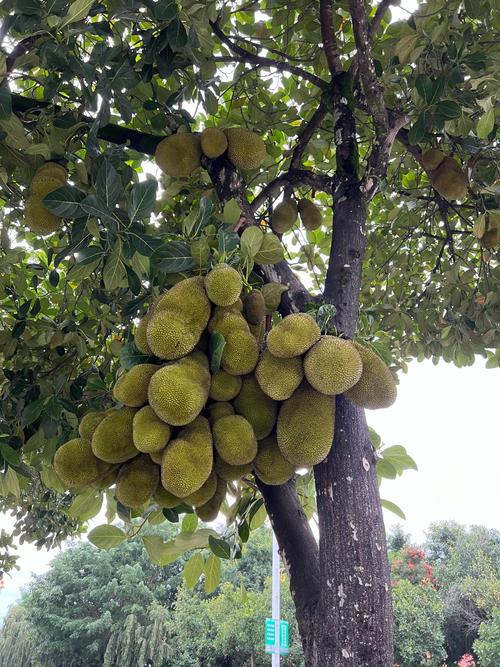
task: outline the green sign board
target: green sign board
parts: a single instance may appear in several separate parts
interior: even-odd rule
[[[289,623],[286,621],[277,621],[269,618],[265,620],[265,630],[264,634],[265,646],[265,654],[276,654],[287,655],[289,652]],[[279,629],[277,627],[279,622]]]

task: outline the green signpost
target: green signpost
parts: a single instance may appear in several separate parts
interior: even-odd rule
[[[286,621],[279,621],[279,633],[277,630],[278,621],[267,618],[265,621],[265,630],[264,634],[265,648],[265,653],[270,654],[287,655],[289,652],[289,623]]]

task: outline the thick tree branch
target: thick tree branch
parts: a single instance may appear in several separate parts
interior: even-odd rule
[[[339,50],[333,26],[333,4],[332,0],[320,0],[320,19],[322,40],[326,58],[331,76],[335,77],[343,71]]]
[[[407,116],[393,117],[391,124],[385,137],[380,152],[372,151],[369,157],[365,176],[362,188],[364,196],[368,200],[372,198],[378,189],[379,182],[385,175],[387,171],[389,158],[394,142],[402,129],[409,120]]]
[[[331,193],[333,185],[333,177],[325,174],[320,174],[304,169],[290,169],[289,171],[277,177],[266,186],[262,190],[254,199],[250,205],[250,210],[254,213],[265,204],[267,199],[276,197],[283,188],[288,185],[307,185],[315,190],[324,192]]]
[[[296,144],[292,152],[291,167],[293,169],[299,169],[302,157],[302,156],[309,142],[314,134],[320,126],[327,113],[327,108],[322,99],[319,105],[311,118],[302,128],[298,135]]]
[[[375,14],[370,22],[369,27],[369,35],[370,39],[372,39],[378,28],[382,20],[385,13],[390,6],[394,4],[397,4],[398,0],[381,0],[378,6]]]

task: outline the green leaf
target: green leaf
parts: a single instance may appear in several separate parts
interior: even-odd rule
[[[494,126],[495,120],[495,116],[494,109],[492,106],[487,112],[482,115],[477,124],[476,129],[476,134],[478,138],[482,139],[486,139],[492,131]]]
[[[121,346],[119,354],[120,364],[126,371],[138,364],[147,363],[151,361],[151,357],[140,352],[132,341]]]
[[[93,489],[87,490],[76,496],[73,502],[66,511],[67,515],[73,518],[77,518],[82,521],[86,521],[98,514],[102,506],[103,496],[101,492],[97,492]]]
[[[196,529],[198,525],[198,516],[194,513],[190,514],[186,514],[182,522],[181,528],[182,532],[189,533],[193,533]]]
[[[80,21],[88,16],[90,9],[94,3],[94,0],[75,0],[70,6],[66,15],[63,19],[59,25],[59,30],[74,22]]]
[[[224,206],[223,213],[223,221],[227,224],[234,226],[239,220],[241,215],[241,208],[237,201],[234,198],[227,201]]]
[[[99,525],[88,533],[88,540],[94,545],[101,549],[107,550],[119,546],[127,537],[123,530],[115,526],[106,524]]]
[[[406,521],[406,516],[402,510],[395,504],[390,501],[383,499],[381,499],[381,505],[386,509],[392,512],[402,519]]]
[[[15,466],[20,464],[20,460],[19,453],[6,443],[0,440],[0,454],[6,462],[10,464]]]
[[[218,250],[220,255],[226,255],[232,251],[237,248],[240,242],[240,238],[236,232],[232,231],[233,228],[223,225],[217,230]]]
[[[249,524],[252,531],[256,530],[263,525],[267,517],[267,511],[263,503],[256,512],[251,516]]]
[[[212,536],[209,536],[209,546],[213,554],[223,559],[230,559],[231,555],[231,549],[230,544],[226,541],[222,539],[216,538]]]
[[[161,566],[165,566],[173,562],[183,551],[177,547],[174,541],[164,542],[160,536],[156,535],[151,535],[143,537],[143,542],[150,559],[153,563]]]
[[[220,368],[221,360],[224,348],[225,348],[226,342],[225,337],[221,334],[216,332],[211,334],[209,344],[210,368],[212,374],[216,373]]]
[[[18,498],[21,494],[18,476],[14,470],[10,466],[4,474],[0,474],[0,497],[6,497],[9,495],[13,495]]]
[[[264,237],[260,249],[254,257],[255,262],[262,265],[269,264],[275,264],[284,259],[284,252],[282,244],[276,235],[269,233],[264,235]]]
[[[25,406],[21,418],[21,425],[23,428],[31,424],[39,418],[43,409],[44,405],[44,399],[38,399]]]
[[[167,28],[166,34],[168,39],[168,43],[173,50],[180,50],[186,45],[187,41],[187,34],[185,29],[181,21],[177,18],[176,18],[170,22]]]
[[[9,89],[5,85],[0,88],[0,120],[4,120],[7,119],[11,116],[12,110],[11,94]]]
[[[92,274],[96,270],[100,263],[102,259],[99,259],[91,263],[80,265],[76,264],[69,269],[66,275],[66,280],[69,282],[79,282]]]
[[[217,533],[211,529],[203,528],[193,532],[187,533],[183,532],[179,533],[175,539],[176,547],[182,551],[186,551],[195,548],[200,548],[208,546],[208,539],[210,535],[217,536]]]
[[[98,170],[95,183],[97,196],[102,200],[107,207],[113,208],[123,194],[123,188],[119,174],[113,166],[108,160],[104,160]]]
[[[104,221],[116,225],[119,221],[118,219],[103,201],[96,195],[89,195],[81,201],[80,205],[83,210],[91,216],[99,218]]]
[[[212,553],[207,559],[204,569],[205,577],[205,589],[206,593],[210,593],[214,591],[218,586],[220,582],[221,576],[221,562],[219,558]]]
[[[134,184],[129,195],[128,210],[129,218],[131,222],[143,220],[149,217],[155,204],[156,198],[157,184],[156,180],[148,179],[148,180]]]
[[[144,234],[140,234],[135,232],[130,234],[132,244],[136,250],[139,254],[148,258],[152,256],[156,249],[162,246],[164,242],[162,240],[155,237]]]
[[[461,116],[462,112],[461,108],[459,104],[451,100],[444,100],[439,102],[436,107],[436,111],[444,118],[447,120],[455,119]]]
[[[390,462],[383,458],[377,462],[376,466],[377,474],[382,477],[390,479],[395,479],[397,476],[397,471],[395,467]]]
[[[118,288],[127,286],[128,282],[126,269],[122,259],[122,245],[120,240],[118,240],[115,245],[111,254],[108,258],[104,267],[103,274],[103,280],[107,290],[113,290]]]
[[[74,186],[69,185],[65,185],[49,193],[44,197],[43,202],[44,206],[55,215],[62,218],[72,218],[77,217],[82,214],[81,202],[85,199],[85,194]]]
[[[204,570],[205,562],[203,555],[199,553],[192,556],[187,562],[184,567],[183,576],[187,586],[189,590],[190,589],[194,588]]]
[[[152,265],[158,270],[164,273],[180,273],[189,271],[197,266],[194,259],[193,259],[189,245],[180,241],[170,241],[155,250],[151,258]]]
[[[253,259],[260,250],[264,240],[264,234],[257,226],[251,226],[244,230],[240,238],[240,250],[242,257]]]

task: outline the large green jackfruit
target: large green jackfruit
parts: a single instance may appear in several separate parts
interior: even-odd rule
[[[271,225],[274,232],[281,234],[288,232],[294,225],[297,219],[298,210],[295,202],[291,199],[285,199],[275,207],[271,217]]]
[[[120,409],[112,411],[97,427],[92,438],[92,450],[98,458],[109,463],[121,463],[135,457],[139,452],[135,447],[133,441],[133,420],[136,410],[130,407],[125,407]]]
[[[232,375],[244,375],[250,373],[255,367],[258,361],[259,351],[258,342],[250,332],[240,331],[235,331],[228,334],[226,338],[226,343],[223,350],[221,361],[222,368],[228,373]]]
[[[242,331],[249,332],[249,327],[247,322],[241,313],[224,308],[216,308],[214,313],[208,324],[208,331],[211,333],[219,333],[227,338],[228,334],[238,331]]]
[[[227,463],[231,465],[240,465],[248,463],[252,461],[257,453],[257,441],[252,427],[249,421],[239,415],[230,415],[219,419],[213,424],[213,432],[214,444],[219,456]]]
[[[171,426],[166,423],[157,416],[151,406],[147,405],[142,408],[134,415],[133,424],[133,439],[135,447],[140,451],[149,454],[162,451],[165,447],[170,439],[172,431]]]
[[[70,488],[78,487],[88,485],[95,481],[101,475],[107,471],[109,465],[100,460],[94,455],[90,442],[81,438],[75,438],[62,445],[56,452],[54,458],[54,468],[61,481]]]
[[[231,128],[224,131],[228,141],[228,159],[238,168],[244,170],[251,170],[259,168],[264,160],[266,155],[266,148],[264,143],[260,137],[255,133],[242,128]]]
[[[233,406],[228,402],[215,402],[208,406],[207,409],[208,418],[211,425],[220,418],[235,413]]]
[[[143,318],[139,322],[135,330],[134,341],[137,348],[142,354],[148,355],[152,355],[153,353],[147,341],[147,329],[149,322],[151,318],[151,313],[146,313]]]
[[[163,508],[173,508],[183,503],[183,500],[175,496],[169,492],[160,484],[159,484],[157,489],[153,495],[153,500]]]
[[[327,457],[333,442],[335,399],[329,396],[319,393],[307,384],[303,384],[281,407],[278,417],[277,428],[277,442],[284,457],[295,467],[308,467],[318,464]]]
[[[211,376],[211,384],[209,396],[212,400],[225,402],[231,400],[237,396],[241,389],[242,381],[240,376],[230,375],[223,370],[219,370]]]
[[[30,184],[30,191],[35,195],[37,195],[43,199],[47,194],[65,185],[67,178],[67,173],[63,166],[53,163],[47,162],[39,168],[36,171]]]
[[[285,483],[293,477],[294,473],[294,466],[286,460],[278,446],[275,434],[271,435],[259,442],[258,453],[254,461],[254,467],[255,473],[266,485],[280,485]]]
[[[161,470],[161,479],[163,487],[172,494],[180,498],[184,498],[199,490],[211,474],[213,467],[213,442],[209,422],[205,417],[199,416],[179,433],[176,439],[172,440],[164,452]]]
[[[207,275],[205,279],[205,288],[210,301],[219,306],[230,306],[236,302],[240,296],[242,288],[242,279],[237,270],[224,263],[215,266]]]
[[[210,383],[210,374],[208,368],[208,361],[203,353],[196,351],[186,357],[161,368],[152,377],[149,386],[149,403],[159,418],[173,426],[183,426],[194,420],[202,410],[208,398]]]
[[[159,480],[159,466],[152,462],[149,456],[142,455],[136,458],[132,461],[123,465],[120,470],[117,480],[116,487],[116,497],[119,502],[127,507],[139,507],[145,504],[155,492],[158,486]]]
[[[199,136],[185,132],[172,135],[162,140],[156,147],[155,156],[156,163],[163,172],[172,177],[189,177],[201,164],[201,145]]]
[[[116,401],[130,407],[140,407],[146,404],[148,399],[148,389],[149,383],[152,377],[158,370],[160,366],[153,364],[137,364],[130,369],[119,376],[114,386],[113,392],[113,396]]]
[[[423,168],[427,171],[431,171],[435,169],[442,163],[445,158],[445,154],[439,149],[432,148],[423,152],[421,157],[422,163]]]
[[[253,463],[251,462],[240,465],[231,465],[227,463],[219,457],[217,457],[214,466],[215,471],[219,477],[228,482],[232,481],[236,481],[251,473]]]
[[[211,474],[202,486],[196,491],[185,498],[184,501],[185,502],[193,507],[198,507],[203,505],[209,501],[215,494],[217,485],[217,477],[214,471],[212,470]]]
[[[269,435],[275,426],[278,407],[277,403],[263,392],[258,383],[253,374],[243,377],[242,388],[238,396],[234,399],[233,404],[237,413],[245,417],[251,424],[258,440],[259,440]]]
[[[117,479],[121,465],[117,464],[113,465],[101,462],[103,466],[107,466],[107,470],[103,472],[91,483],[91,487],[101,490],[107,489],[114,485]]]
[[[214,521],[218,516],[221,506],[225,499],[227,483],[219,477],[217,479],[217,487],[214,496],[205,504],[196,508],[195,511],[198,516],[202,521],[207,522]]]
[[[267,346],[271,354],[276,357],[283,358],[289,358],[302,355],[319,340],[321,334],[320,329],[317,323],[310,315],[303,313],[294,313],[284,318],[275,326],[269,332],[267,338]]]
[[[395,379],[387,365],[371,350],[356,342],[353,343],[360,355],[362,362],[362,372],[359,381],[351,388],[345,392],[345,396],[354,403],[361,407],[371,409],[386,408],[393,404],[396,399],[397,393],[397,388]]]
[[[362,362],[358,351],[351,341],[328,335],[321,338],[306,354],[304,360],[304,369],[305,375],[310,385],[319,392],[330,395],[342,394],[356,384],[361,377],[362,369]]]
[[[166,447],[161,450],[159,450],[155,452],[150,452],[149,455],[152,461],[158,464],[159,465],[161,465],[162,460],[164,451],[165,451]]]
[[[302,360],[300,356],[288,358],[281,358],[275,357],[267,350],[265,350],[255,370],[255,376],[261,388],[267,396],[277,401],[285,400],[289,398],[302,382],[304,375]]]
[[[463,199],[467,196],[468,182],[467,175],[462,170],[459,164],[453,158],[448,156],[441,163],[437,168],[429,173],[429,178],[432,185],[437,192],[447,200]]]
[[[68,174],[66,168],[59,164],[51,161],[43,163],[40,167],[38,167],[32,180],[32,184],[36,176],[39,176],[45,174],[59,179],[62,183],[67,182]]]
[[[227,138],[223,131],[215,127],[205,128],[201,134],[201,149],[204,154],[211,159],[214,159],[222,155],[227,149],[228,143]]]
[[[103,411],[93,411],[86,414],[81,420],[79,424],[79,433],[81,437],[89,441],[91,441],[95,430],[101,421],[108,415]]]
[[[26,224],[31,231],[38,234],[45,235],[50,234],[58,230],[63,224],[61,219],[50,212],[44,205],[40,196],[36,195],[32,195],[27,198],[25,205],[25,220]]]
[[[298,208],[302,224],[307,231],[314,231],[321,227],[322,223],[322,215],[320,210],[313,202],[306,199],[300,199],[298,203]]]

